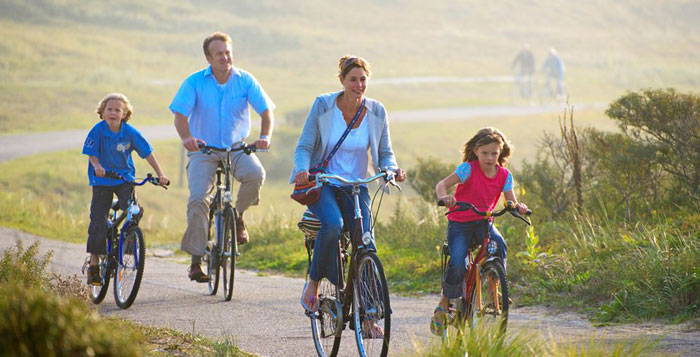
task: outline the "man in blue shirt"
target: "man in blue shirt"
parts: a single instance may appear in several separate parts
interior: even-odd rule
[[[188,278],[201,282],[207,282],[209,277],[201,271],[201,258],[204,254],[209,226],[208,217],[208,194],[213,185],[216,168],[225,153],[204,154],[198,151],[198,143],[221,148],[226,148],[242,142],[250,133],[251,123],[248,105],[252,107],[261,117],[261,136],[253,142],[258,149],[269,149],[274,119],[273,112],[275,105],[252,75],[232,65],[232,40],[227,34],[216,32],[204,39],[203,48],[206,59],[210,66],[189,76],[182,84],[169,107],[174,116],[174,123],[184,147],[189,151],[187,170],[190,195],[187,208],[187,227],[182,239],[181,249],[192,255]],[[243,244],[249,240],[243,219],[243,212],[252,205],[258,205],[259,193],[265,178],[265,171],[255,154],[247,155],[238,150],[232,157],[232,173],[235,179],[241,182],[235,206],[239,214],[236,223],[238,243]]]

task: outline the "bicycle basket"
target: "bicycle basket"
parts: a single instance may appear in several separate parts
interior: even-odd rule
[[[311,240],[315,239],[321,227],[321,222],[312,212],[307,209],[303,214],[300,220],[297,225],[304,234],[307,239]]]

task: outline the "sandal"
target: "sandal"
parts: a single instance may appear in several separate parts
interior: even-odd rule
[[[377,325],[376,321],[366,320],[362,322],[363,324],[362,332],[363,338],[374,339],[384,339],[384,332],[381,326]]]
[[[314,296],[310,298],[308,305],[305,301],[306,293],[308,286],[308,281],[307,281],[304,286],[301,297],[301,304],[303,308],[304,308],[306,312],[314,312],[318,311],[319,306],[318,305],[318,296]]]
[[[431,333],[438,336],[442,335],[447,325],[449,315],[447,310],[443,308],[438,305],[434,311],[433,318],[432,316],[430,327]]]

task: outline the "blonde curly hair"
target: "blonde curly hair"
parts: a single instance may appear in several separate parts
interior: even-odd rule
[[[96,109],[96,113],[97,113],[100,119],[103,119],[104,110],[109,100],[113,99],[118,100],[122,102],[125,114],[121,122],[127,122],[131,117],[133,113],[133,108],[129,100],[124,94],[120,93],[110,93],[103,98],[99,103]]]

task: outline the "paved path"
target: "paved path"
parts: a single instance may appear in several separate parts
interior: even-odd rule
[[[442,108],[411,110],[390,112],[390,118],[391,122],[400,121],[463,120],[468,119],[507,116],[521,116],[550,113],[561,113],[563,108],[560,104],[539,106],[499,106]],[[74,149],[81,147],[89,129],[6,135],[0,135],[0,162],[38,153]],[[160,139],[177,138],[177,132],[172,124],[152,126],[139,126],[138,129],[152,142]],[[603,104],[575,104],[576,110],[595,109],[603,108]]]
[[[145,274],[139,294],[133,306],[127,310],[120,310],[114,303],[111,290],[99,309],[102,315],[117,316],[145,324],[172,328],[185,332],[195,332],[214,338],[231,338],[243,350],[264,356],[314,356],[309,322],[298,303],[304,280],[279,276],[261,276],[251,271],[237,271],[233,301],[225,302],[221,295],[209,296],[205,285],[190,282],[186,275],[186,265],[166,259],[149,256],[146,261]],[[667,325],[650,323],[601,328],[595,328],[581,315],[570,313],[551,314],[543,307],[515,308],[510,314],[509,331],[534,329],[543,335],[566,341],[591,336],[604,336],[609,342],[634,336],[663,337],[661,350],[682,355],[700,355],[700,328],[697,324]],[[392,326],[391,355],[401,356],[415,349],[414,343],[427,344],[439,341],[429,333],[428,322],[438,297],[434,295],[417,298],[411,298],[392,295]],[[17,239],[23,240],[27,246],[36,240],[40,241],[40,251],[54,250],[54,255],[49,269],[60,274],[69,275],[78,274],[86,256],[83,244],[72,244],[45,239],[0,226],[0,251],[14,244]],[[341,356],[353,356],[357,354],[354,339],[348,332],[341,343]]]

